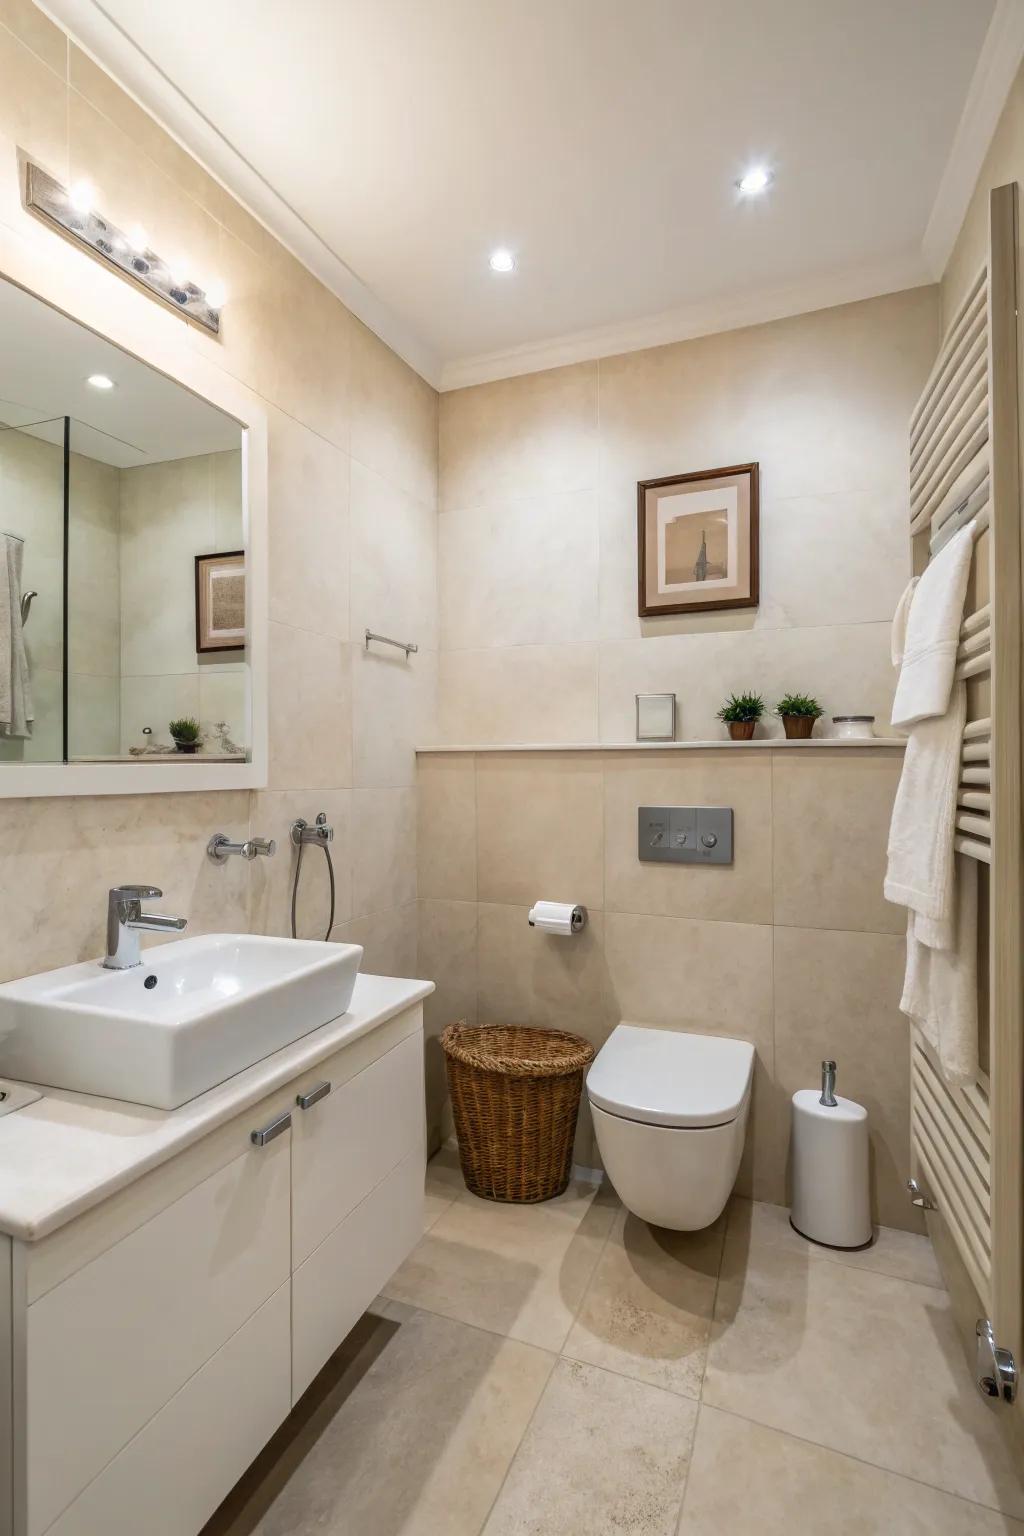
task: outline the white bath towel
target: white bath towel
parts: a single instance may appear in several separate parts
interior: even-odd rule
[[[956,879],[956,913],[952,945],[939,949],[922,944],[915,934],[915,913],[909,913],[907,939],[907,965],[901,1010],[912,1019],[935,1050],[943,1074],[952,1085],[966,1087],[976,1081],[978,1073],[977,920],[978,869],[974,859],[960,859]]]
[[[905,621],[901,668],[892,711],[892,725],[905,728],[945,712],[953,679],[975,531],[973,521],[953,536],[946,546],[934,557],[910,595],[908,614],[904,609],[909,595],[905,592],[896,618]]]
[[[21,613],[23,542],[7,534],[0,534],[0,737],[30,737],[33,711],[28,663],[24,643]]]
[[[953,843],[962,738],[966,714],[966,688],[963,682],[955,683],[944,715],[917,723],[910,732],[890,825],[884,892],[886,899],[917,914],[917,937],[932,948],[946,948],[952,941],[954,860]]]

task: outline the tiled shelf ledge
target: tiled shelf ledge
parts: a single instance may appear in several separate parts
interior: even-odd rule
[[[883,749],[902,750],[906,747],[906,738],[894,736],[878,736],[870,739],[814,738],[803,740],[793,740],[782,737],[737,742],[727,739],[660,742],[515,743],[467,745],[463,744],[437,744],[417,747],[417,755],[469,753],[548,752],[588,752],[728,750],[843,750]]]

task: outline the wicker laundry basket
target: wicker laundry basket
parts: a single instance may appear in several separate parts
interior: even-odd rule
[[[561,1030],[499,1025],[475,1026],[458,1023],[448,1026],[441,1035],[463,1176],[468,1189],[480,1197],[504,1202],[531,1203],[553,1198],[567,1187],[571,1173],[573,1145],[584,1072],[595,1053],[586,1040]]]

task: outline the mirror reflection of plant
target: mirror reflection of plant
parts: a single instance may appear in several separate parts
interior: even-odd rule
[[[191,717],[184,717],[171,721],[168,728],[172,737],[175,741],[192,742],[199,742],[201,734],[201,729],[198,721]]]
[[[731,694],[723,706],[717,713],[718,718],[727,723],[732,721],[747,722],[759,720],[764,712],[764,701],[761,694],[749,693]]]
[[[816,699],[812,696],[795,693],[787,693],[779,700],[774,712],[781,717],[808,717],[815,720],[821,717],[824,711]]]

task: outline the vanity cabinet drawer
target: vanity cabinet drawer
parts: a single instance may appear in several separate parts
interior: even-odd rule
[[[415,1151],[425,1161],[425,1123],[422,1034],[419,1030],[305,1109],[296,1106],[293,1116],[292,1263],[297,1268],[393,1167]],[[314,1081],[302,1091],[307,1095],[318,1086]]]
[[[91,1481],[235,1333],[288,1280],[290,1268],[289,1221],[290,1136],[286,1133],[261,1148],[250,1148],[38,1299],[27,1309],[27,1458],[28,1536],[41,1536]],[[181,1463],[178,1477],[187,1485],[192,1469]],[[247,1127],[240,1127],[240,1145],[248,1143]],[[92,1527],[90,1536],[108,1529],[102,1522]],[[135,1529],[156,1530],[147,1519]],[[227,1415],[246,1411],[239,1403]]]
[[[52,1536],[195,1536],[288,1414],[290,1406],[290,1324],[289,1285],[281,1286],[130,1442],[49,1529]]]
[[[296,1270],[292,1278],[293,1401],[297,1401],[318,1372],[423,1235],[424,1167],[422,1151],[417,1148],[386,1176]]]

